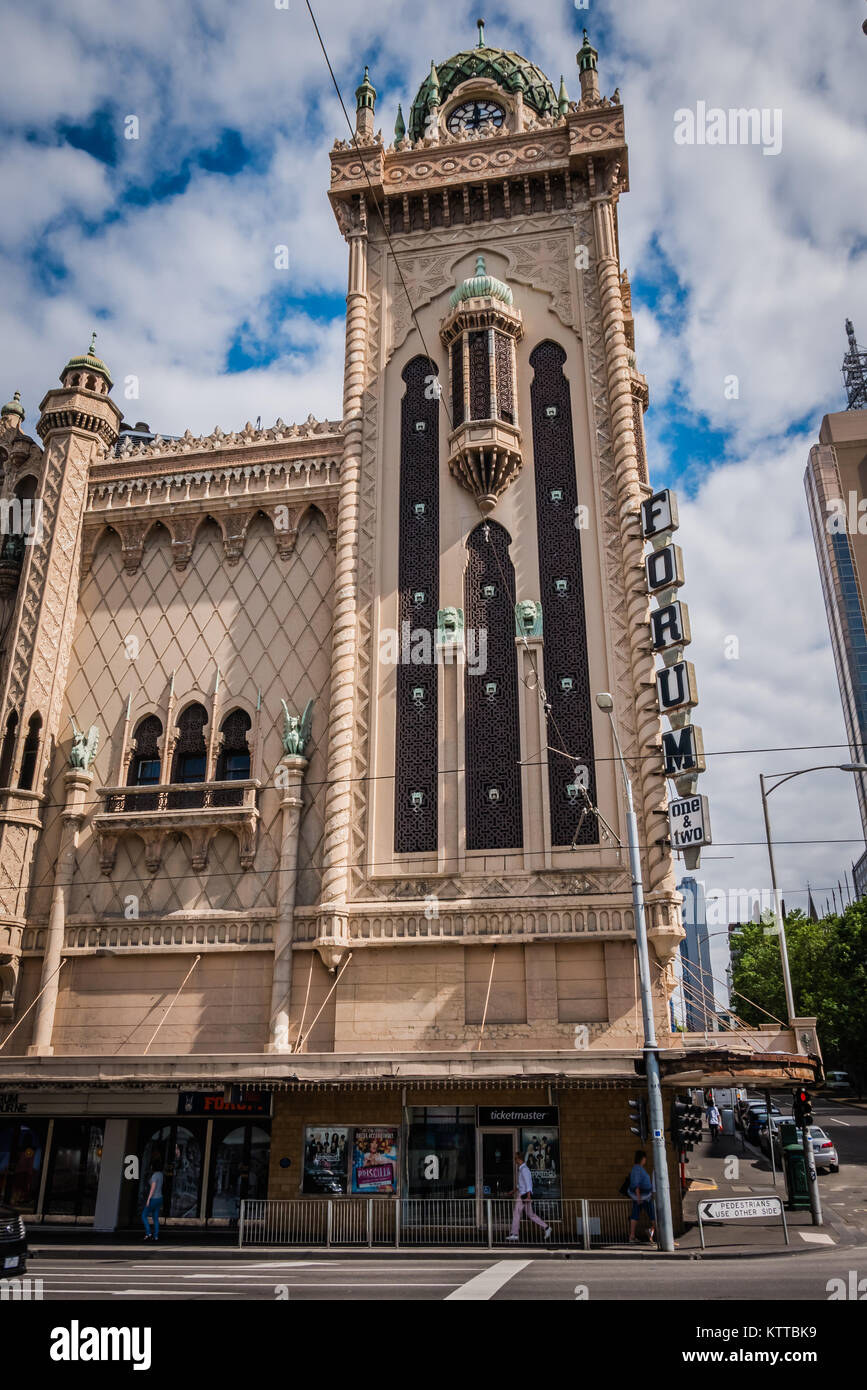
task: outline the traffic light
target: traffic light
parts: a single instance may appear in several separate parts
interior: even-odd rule
[[[630,1099],[628,1103],[632,1122],[630,1131],[642,1140],[646,1140],[648,1136],[647,1109],[647,1103],[645,1099]]]
[[[674,1147],[678,1153],[690,1152],[701,1137],[701,1108],[681,1098],[676,1098],[672,1103],[670,1125],[670,1130]]]
[[[793,1118],[798,1126],[803,1127],[813,1122],[812,1100],[809,1093],[803,1086],[793,1090]]]

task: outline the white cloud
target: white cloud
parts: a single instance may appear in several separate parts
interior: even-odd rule
[[[823,413],[841,406],[839,368],[847,313],[867,340],[863,231],[867,170],[862,155],[867,106],[861,21],[847,0],[784,9],[747,0],[688,7],[680,0],[598,0],[591,12],[508,1],[487,28],[487,42],[524,52],[577,97],[576,51],[582,25],[605,21],[610,38],[599,46],[602,90],[620,86],[626,108],[632,190],[620,203],[621,250],[637,293],[666,266],[676,269],[681,295],[676,304],[666,282],[654,310],[636,306],[637,365],[648,374],[653,409],[648,419],[652,477],[662,479],[667,461],[661,444],[674,399],[732,435],[727,461],[695,458],[718,466],[680,506],[702,723],[708,750],[843,743],[843,724],[801,481],[809,443]],[[36,404],[70,353],[82,350],[96,321],[100,347],[120,383],[129,372],[141,376],[142,395],[123,409],[166,433],[240,427],[247,419],[339,414],[342,388],[342,321],[323,324],[303,305],[306,294],[343,296],[347,255],[327,201],[329,146],[347,130],[305,8],[211,0],[207,6],[86,0],[69,7],[31,0],[10,29],[0,114],[25,132],[5,145],[4,206],[0,214],[0,340],[6,345],[5,390],[21,387],[32,427]],[[405,115],[431,60],[475,43],[475,29],[457,0],[433,7],[385,0],[374,8],[333,0],[314,7],[351,115],[364,62],[379,91],[376,123],[390,140],[398,98]],[[711,758],[707,781],[718,848],[701,871],[709,884],[762,887],[767,881],[756,773],[837,760],[837,750]],[[824,773],[793,782],[771,802],[783,887],[831,887],[858,845],[783,845],[786,839],[844,839],[860,833],[853,789],[843,773]],[[783,153],[768,159],[756,148],[676,147],[673,112],[700,99],[723,106],[771,106],[783,110]],[[50,147],[58,122],[87,120],[101,108],[117,119],[118,165],[108,170],[80,151]],[[202,170],[195,158],[236,128],[254,161],[233,179]],[[185,192],[148,208],[122,204],[124,191],[182,171],[194,171]],[[234,375],[223,368],[237,334],[251,351],[264,342],[278,355],[269,366]],[[127,112],[140,116],[141,140],[123,141],[120,123]],[[41,270],[34,276],[21,248],[42,238]],[[740,661],[725,662],[721,640],[731,632],[741,639]],[[274,270],[273,247],[290,246],[289,271]],[[723,377],[740,377],[740,400],[724,399]],[[781,439],[793,423],[810,418],[810,429],[795,441]],[[45,266],[67,274],[46,289]],[[25,138],[36,127],[50,139],[46,147]],[[279,295],[291,298],[273,322]]]

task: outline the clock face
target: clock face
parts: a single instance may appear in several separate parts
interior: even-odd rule
[[[495,102],[487,100],[472,100],[464,103],[451,112],[447,122],[449,131],[454,134],[463,127],[469,130],[502,126],[505,114],[504,109]]]

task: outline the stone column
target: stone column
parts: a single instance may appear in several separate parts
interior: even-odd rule
[[[670,959],[683,934],[677,906],[675,878],[670,851],[653,841],[667,832],[664,818],[656,813],[666,811],[667,801],[661,752],[658,763],[644,756],[660,743],[661,733],[649,631],[649,600],[646,588],[639,512],[642,495],[634,427],[632,388],[625,331],[619,261],[615,236],[614,205],[618,191],[619,165],[612,162],[598,170],[592,201],[614,461],[618,491],[621,549],[628,615],[632,693],[636,715],[638,764],[632,767],[639,829],[644,845],[645,887],[648,898],[656,898],[659,908],[649,911],[648,934],[663,965]]]
[[[307,758],[291,754],[283,756],[279,766],[286,771],[278,775],[284,788],[281,800],[282,816],[281,848],[278,875],[277,915],[274,936],[274,958],[269,1030],[268,1052],[289,1052],[289,1023],[292,979],[294,923],[300,819],[303,802],[301,787],[308,764]]]
[[[52,1037],[59,986],[59,972],[61,964],[70,889],[74,876],[79,833],[85,814],[86,800],[93,781],[93,772],[80,768],[70,768],[65,772],[66,802],[62,815],[61,843],[56,863],[54,884],[40,984],[41,996],[36,1006],[32,1044],[28,1048],[28,1055],[43,1056],[53,1055]]]
[[[362,406],[366,378],[368,318],[366,210],[362,202],[352,213],[341,208],[338,215],[350,249],[347,307],[343,418],[344,446],[341,465],[334,582],[334,613],[332,635],[331,698],[322,882],[317,948],[328,969],[336,969],[348,946],[347,899],[348,895],[357,640],[357,567],[359,524],[359,491],[363,429]]]

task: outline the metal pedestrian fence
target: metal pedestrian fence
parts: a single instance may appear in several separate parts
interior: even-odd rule
[[[511,1198],[412,1198],[350,1195],[329,1197],[302,1197],[283,1199],[242,1199],[238,1227],[238,1246],[351,1248],[356,1247],[435,1248],[564,1247],[589,1250],[628,1242],[631,1202],[626,1198],[549,1199],[541,1197],[533,1201],[533,1210],[551,1233],[521,1213],[515,1224],[515,1204]],[[517,1223],[517,1241],[509,1240]]]

